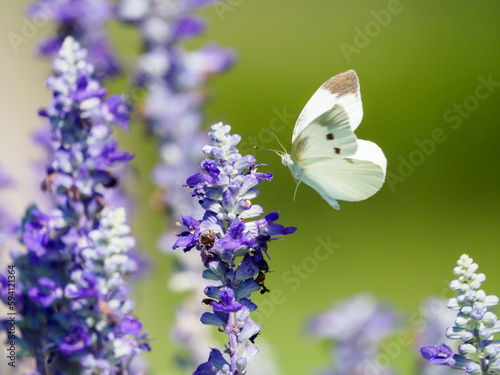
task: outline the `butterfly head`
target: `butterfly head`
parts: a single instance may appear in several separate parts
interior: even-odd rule
[[[287,153],[281,153],[280,156],[282,160],[282,164],[285,166],[290,167],[295,164],[294,163],[291,158],[289,154]]]

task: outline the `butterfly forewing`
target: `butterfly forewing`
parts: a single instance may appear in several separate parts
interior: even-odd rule
[[[333,77],[326,81],[315,93],[308,102],[300,114],[294,129],[292,140],[293,143],[300,133],[315,119],[332,108],[335,104],[339,104],[347,112],[349,119],[351,128],[353,131],[359,126],[363,114],[361,98],[359,87],[359,81],[356,74],[352,69]]]
[[[308,159],[313,158],[329,157],[333,158],[346,157],[354,154],[357,149],[356,137],[350,127],[350,121],[346,112],[340,105],[337,104],[318,117],[301,132],[293,143],[290,153],[293,161],[298,165]]]

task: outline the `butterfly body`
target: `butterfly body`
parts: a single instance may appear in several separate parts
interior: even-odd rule
[[[285,153],[281,156],[283,164],[289,168],[295,180],[311,186],[335,209],[340,209],[337,200],[354,201],[364,200],[377,192],[381,187],[385,179],[387,161],[381,149],[372,142],[357,139],[354,133],[362,118],[362,109],[358,78],[353,70],[351,70],[333,77],[324,83],[311,98],[300,114],[294,129],[290,153]]]

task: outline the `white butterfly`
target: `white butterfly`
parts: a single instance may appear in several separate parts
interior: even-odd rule
[[[289,167],[295,179],[312,187],[335,209],[340,209],[337,200],[358,201],[366,199],[379,191],[385,180],[387,161],[383,152],[375,143],[357,139],[354,132],[361,122],[363,113],[358,78],[353,69],[328,79],[313,95],[300,114],[294,129],[290,154],[285,153],[281,155],[282,163]]]

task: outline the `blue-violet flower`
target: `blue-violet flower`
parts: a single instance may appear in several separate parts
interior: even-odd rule
[[[457,262],[457,267],[454,268],[453,273],[458,278],[450,282],[450,288],[457,292],[457,296],[448,300],[447,307],[452,310],[459,311],[453,326],[449,327],[446,331],[446,336],[450,339],[460,340],[462,344],[458,347],[459,354],[455,354],[447,345],[442,344],[431,346],[425,346],[421,348],[422,356],[432,364],[448,366],[454,369],[464,370],[468,373],[478,375],[497,374],[500,370],[500,343],[494,340],[493,334],[500,332],[500,325],[495,314],[488,309],[497,305],[499,300],[496,295],[488,295],[480,288],[486,277],[481,273],[476,273],[478,266],[468,255],[463,254]]]
[[[182,183],[197,170],[201,159],[199,149],[209,141],[206,132],[201,130],[204,121],[203,108],[209,97],[204,86],[208,80],[231,67],[236,60],[233,51],[211,44],[189,50],[184,46],[185,42],[198,36],[205,31],[205,21],[194,13],[204,7],[214,4],[215,0],[120,0],[118,4],[118,15],[121,20],[138,28],[142,39],[143,51],[137,62],[134,77],[136,87],[130,91],[133,102],[143,101],[144,105],[135,106],[142,109],[140,116],[145,121],[148,131],[156,137],[159,160],[152,173],[152,180],[157,187],[153,202],[168,214],[169,227],[159,240],[159,249],[175,257],[174,271],[168,284],[174,291],[191,291],[177,308],[176,318],[170,334],[176,343],[176,362],[187,369],[205,359],[205,349],[213,340],[208,330],[192,330],[191,319],[203,313],[203,307],[199,303],[199,290],[206,282],[200,277],[204,266],[197,260],[170,250],[175,241],[174,222],[180,215],[202,215],[202,208],[185,193]],[[180,285],[177,281],[185,275],[193,273],[200,279],[190,278],[190,287],[186,288],[186,283]]]
[[[205,312],[201,318],[203,324],[216,326],[229,336],[229,343],[223,352],[229,355],[228,361],[222,352],[215,348],[211,350],[208,361],[199,366],[193,374],[245,374],[247,366],[259,351],[251,342],[260,333],[260,327],[249,316],[257,307],[250,299],[253,292],[260,291],[264,294],[267,290],[264,284],[265,275],[269,269],[266,259],[268,243],[278,235],[287,235],[295,232],[296,228],[283,226],[275,223],[279,217],[279,213],[271,212],[259,220],[250,221],[264,213],[262,207],[251,202],[259,193],[256,187],[262,180],[271,180],[272,174],[258,172],[259,167],[253,155],[242,156],[236,147],[242,138],[238,135],[230,135],[230,126],[220,123],[212,126],[209,134],[213,144],[203,147],[203,152],[212,158],[204,160],[201,164],[202,173],[197,173],[187,179],[187,185],[191,190],[191,195],[196,198],[205,211],[203,219],[198,220],[186,215],[182,217],[182,225],[187,229],[179,235],[173,249],[182,248],[186,251],[193,249],[199,250],[205,269],[203,278],[221,283],[204,288],[207,298],[203,300],[204,304],[211,306],[214,312]]]
[[[205,133],[200,131],[203,124],[202,108],[208,99],[202,88],[209,78],[230,68],[235,62],[234,52],[215,45],[207,45],[198,49],[188,51],[183,47],[182,43],[201,34],[205,28],[205,22],[193,14],[197,10],[214,3],[214,0],[155,0],[148,1],[134,0],[121,0],[118,6],[118,15],[123,21],[137,26],[141,33],[144,52],[139,58],[135,73],[135,84],[148,90],[142,113],[149,131],[157,137],[160,161],[153,171],[154,184],[159,188],[159,203],[167,208],[171,218],[176,218],[184,214],[193,212],[194,205],[184,193],[182,182],[196,170],[201,160],[198,151],[208,140]],[[161,247],[166,251],[171,250],[172,243]],[[133,97],[133,101],[141,99]]]
[[[118,177],[109,169],[116,164],[129,161],[133,156],[118,149],[116,142],[111,137],[113,124],[128,129],[128,108],[119,96],[111,96],[104,100],[106,92],[93,77],[93,66],[85,61],[86,53],[73,38],[67,37],[53,65],[56,75],[47,79],[47,85],[53,92],[53,99],[50,105],[38,113],[51,121],[52,159],[41,188],[53,197],[55,208],[46,214],[33,205],[27,210],[18,235],[28,252],[14,255],[14,267],[16,271],[16,311],[21,317],[16,323],[22,336],[17,339],[36,359],[38,374],[121,374],[128,373],[130,363],[137,353],[149,349],[146,336],[142,331],[142,324],[131,315],[134,305],[128,298],[129,291],[124,280],[136,267],[127,253],[135,244],[126,224],[124,208],[110,208],[103,197],[104,191],[117,185]]]
[[[382,364],[378,359],[382,349],[382,342],[399,328],[397,316],[394,310],[385,303],[379,301],[373,296],[369,294],[359,294],[351,298],[335,303],[330,310],[316,316],[308,323],[307,328],[308,332],[319,338],[328,340],[331,346],[332,360],[331,367],[320,373],[327,375],[359,375],[363,374],[388,375],[395,373],[386,363]]]

